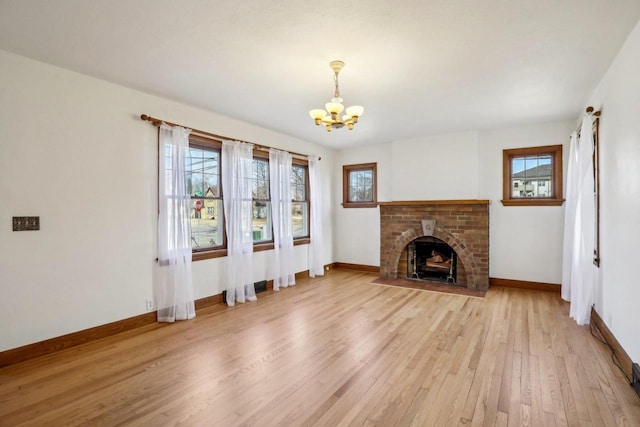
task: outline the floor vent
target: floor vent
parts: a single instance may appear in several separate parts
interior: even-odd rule
[[[639,397],[640,395],[640,367],[637,363],[633,363],[632,368],[632,386],[638,395]]]
[[[255,291],[256,294],[267,290],[267,282],[266,280],[262,280],[254,283]]]
[[[262,280],[254,283],[255,293],[257,294],[263,292],[267,290],[267,282],[266,280]],[[226,303],[226,290],[222,292],[222,298],[225,303]],[[245,287],[245,292],[247,292],[247,287]]]

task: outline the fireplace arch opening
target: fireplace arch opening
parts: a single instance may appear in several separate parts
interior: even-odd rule
[[[454,285],[458,283],[457,277],[458,269],[458,256],[455,250],[446,242],[436,237],[430,236],[423,236],[412,241],[406,246],[407,262],[407,278],[417,280],[422,280],[446,283]]]

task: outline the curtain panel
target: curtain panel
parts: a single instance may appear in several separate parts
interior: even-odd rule
[[[319,161],[317,156],[312,155],[308,157],[310,196],[310,242],[308,255],[309,277],[324,276],[324,266],[322,261],[323,245],[323,234],[321,213],[322,211],[322,194],[319,169]]]
[[[295,284],[295,268],[292,219],[292,202],[291,183],[292,155],[287,152],[274,149],[269,149],[270,191],[273,228],[274,249],[273,253],[274,281],[273,290],[277,291],[282,287],[287,287]]]
[[[227,236],[226,279],[226,301],[229,306],[233,306],[236,302],[243,303],[247,300],[252,301],[256,300],[252,266],[253,255],[252,212],[253,205],[252,190],[253,156],[253,144],[234,141],[223,141],[221,161],[222,186],[224,190],[223,200],[225,220],[225,228]]]
[[[575,220],[577,196],[578,174],[578,153],[577,149],[578,141],[578,132],[576,131],[571,134],[567,173],[565,200],[564,234],[563,239],[563,259],[561,296],[566,301],[571,301],[571,276],[574,250],[573,252],[575,229]]]
[[[190,215],[190,196],[187,192],[185,177],[185,158],[189,145],[190,130],[177,126],[171,127],[163,124],[159,130],[159,205],[158,232],[158,269],[154,289],[158,322],[171,322],[188,319],[195,317],[195,310],[191,269],[192,257]]]
[[[580,325],[589,324],[591,308],[595,298],[595,290],[596,268],[593,263],[595,243],[595,216],[593,154],[594,150],[593,129],[594,117],[590,114],[583,116],[579,139],[574,137],[571,142],[575,147],[573,152],[570,148],[570,154],[568,174],[568,187],[567,202],[565,206],[565,229],[563,247],[563,272],[562,297],[570,301],[570,316]]]

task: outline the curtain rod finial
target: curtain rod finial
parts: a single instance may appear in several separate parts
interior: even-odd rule
[[[595,111],[594,113],[594,107],[590,106],[589,105],[586,109],[586,113],[591,114],[592,114],[597,117],[598,117],[601,115],[601,111]]]

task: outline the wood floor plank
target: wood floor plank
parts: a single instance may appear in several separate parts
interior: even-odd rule
[[[82,425],[205,426],[442,426],[454,425],[493,426],[640,425],[640,401],[611,361],[609,350],[590,335],[588,327],[578,327],[568,316],[568,305],[553,293],[494,287],[482,298],[373,284],[376,274],[338,269],[321,278],[300,280],[296,286],[258,295],[258,301],[229,307],[213,306],[201,309],[195,319],[170,325],[151,325],[0,369],[0,426]]]

